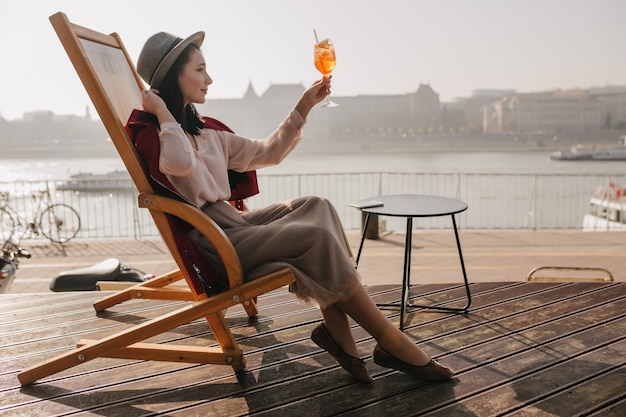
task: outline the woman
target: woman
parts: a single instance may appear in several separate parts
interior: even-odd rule
[[[161,32],[149,38],[141,52],[137,65],[138,73],[152,88],[142,92],[143,109],[157,119],[160,148],[159,169],[185,198],[196,205],[221,226],[240,256],[246,278],[255,277],[286,263],[294,270],[296,281],[291,290],[302,299],[315,299],[320,306],[324,320],[311,334],[312,340],[332,355],[341,366],[362,382],[372,382],[364,362],[360,359],[348,320],[349,315],[375,338],[374,361],[380,365],[405,372],[417,378],[431,380],[451,379],[453,371],[435,362],[383,315],[362,287],[343,228],[334,207],[327,200],[317,197],[304,197],[247,212],[240,212],[225,202],[230,196],[227,169],[243,172],[279,163],[291,152],[301,139],[302,128],[311,109],[330,93],[330,76],[320,79],[304,92],[290,113],[274,132],[264,140],[246,139],[226,130],[207,128],[195,109],[194,103],[204,103],[211,80],[200,47],[204,38],[202,31],[183,39]],[[197,232],[192,232],[191,237],[212,259],[215,254],[207,240]]]

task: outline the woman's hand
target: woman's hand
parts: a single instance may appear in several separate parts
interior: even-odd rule
[[[299,100],[296,104],[295,108],[305,121],[308,115],[308,114],[313,107],[320,102],[330,94],[331,80],[332,76],[328,75],[317,81],[305,91]]]
[[[159,91],[155,89],[148,90],[142,90],[142,104],[144,111],[155,115],[160,123],[169,122],[176,122],[175,118],[171,114],[164,101],[159,95]]]

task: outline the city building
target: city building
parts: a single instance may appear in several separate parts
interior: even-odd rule
[[[626,87],[605,87],[601,88],[562,90],[534,93],[528,93],[508,94],[486,105],[484,110],[483,131],[490,133],[552,133],[556,134],[577,132],[588,133],[602,130],[619,129],[626,129]]]

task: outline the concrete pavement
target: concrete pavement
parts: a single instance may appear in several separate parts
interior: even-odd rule
[[[626,232],[542,231],[468,231],[460,230],[460,238],[469,282],[500,281],[523,281],[530,270],[541,266],[564,267],[590,267],[607,269],[617,281],[626,281]],[[32,258],[22,260],[10,293],[48,292],[51,279],[62,271],[89,266],[110,257],[118,258],[122,263],[152,274],[158,275],[174,270],[176,266],[160,238],[138,239],[100,239],[96,240],[76,239],[64,245],[53,245],[46,241],[25,240],[22,245],[32,253]],[[425,231],[416,230],[413,235],[411,271],[411,283],[461,282],[462,278],[459,259],[454,234],[451,230]],[[365,284],[401,284],[405,237],[404,233],[387,232],[381,234],[378,240],[366,239],[358,268]],[[356,230],[347,234],[356,257],[361,235]],[[560,272],[566,275],[571,272]]]

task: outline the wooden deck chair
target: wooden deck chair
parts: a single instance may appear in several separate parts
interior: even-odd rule
[[[216,223],[196,207],[171,196],[158,194],[125,128],[126,121],[135,108],[139,108],[141,103],[140,94],[143,85],[119,36],[115,33],[106,35],[72,23],[60,12],[49,18],[61,41],[134,182],[139,192],[139,205],[149,210],[163,239],[180,269],[122,292],[122,298],[106,301],[95,308],[100,309],[137,296],[136,292],[142,292],[140,298],[183,300],[193,301],[171,312],[100,340],[80,340],[75,349],[21,371],[17,376],[21,384],[28,384],[47,376],[100,357],[105,357],[230,365],[236,372],[245,369],[245,359],[224,317],[225,309],[241,303],[249,315],[257,314],[255,299],[259,295],[294,282],[293,270],[285,268],[249,282],[244,281],[240,260],[230,241]],[[220,292],[209,292],[195,263],[189,261],[189,253],[180,247],[176,227],[177,223],[196,228],[214,245],[223,262],[228,278],[227,288]],[[146,339],[204,317],[219,343],[219,348],[201,348],[190,346],[142,343]],[[178,289],[167,288],[167,284],[185,278],[188,288]]]

